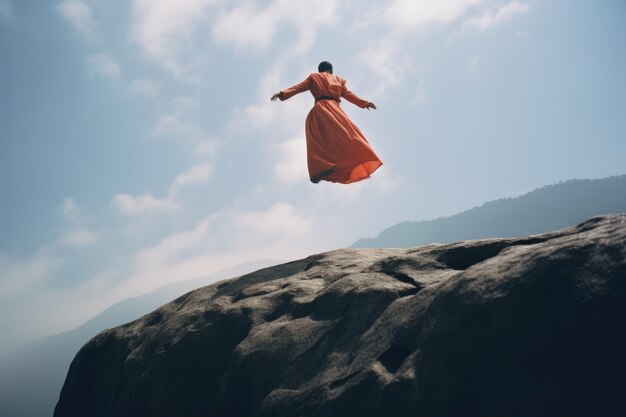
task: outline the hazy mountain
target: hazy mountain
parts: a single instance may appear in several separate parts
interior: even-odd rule
[[[446,243],[464,240],[498,237],[514,237],[545,232],[577,224],[593,216],[626,212],[626,175],[590,180],[572,180],[540,188],[518,197],[495,200],[453,216],[424,221],[403,222],[386,229],[374,238],[359,239],[352,247],[370,248],[381,247],[408,247],[435,242]]]
[[[26,344],[11,353],[0,358],[0,417],[34,417],[51,416],[72,359],[81,346],[101,331],[129,322],[150,312],[162,305],[192,290],[225,278],[237,276],[282,262],[282,261],[259,260],[245,263],[216,273],[204,278],[173,283],[160,288],[148,294],[124,300],[110,307],[74,330],[39,339]]]

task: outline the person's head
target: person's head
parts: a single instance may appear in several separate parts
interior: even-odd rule
[[[322,61],[318,66],[318,71],[321,72],[328,72],[332,74],[333,72],[333,68],[332,64],[328,61]]]

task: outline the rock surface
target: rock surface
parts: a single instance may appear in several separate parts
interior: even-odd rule
[[[623,394],[626,386],[626,215],[597,217],[570,229],[516,239],[491,239],[403,249],[347,249],[316,255],[195,290],[135,321],[100,334],[82,348],[72,363],[54,416],[291,416],[485,416],[626,415]]]

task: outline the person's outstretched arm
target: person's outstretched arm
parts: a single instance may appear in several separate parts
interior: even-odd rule
[[[271,101],[276,101],[274,100],[279,99],[282,101],[286,100],[295,95],[310,89],[310,77],[307,77],[304,81],[286,89],[280,91],[276,93],[271,97]]]
[[[348,101],[362,108],[368,109],[377,109],[375,104],[362,99],[352,92],[353,91],[348,90],[344,81],[343,86],[342,97]]]

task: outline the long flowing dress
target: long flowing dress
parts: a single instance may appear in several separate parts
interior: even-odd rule
[[[316,100],[306,119],[305,127],[308,170],[311,181],[316,182],[323,180],[333,182],[348,184],[368,178],[382,163],[362,133],[341,108],[339,103],[341,97],[362,108],[366,107],[367,102],[346,88],[346,81],[340,77],[326,72],[313,73],[302,82],[281,91],[279,97],[281,101],[308,90]]]

